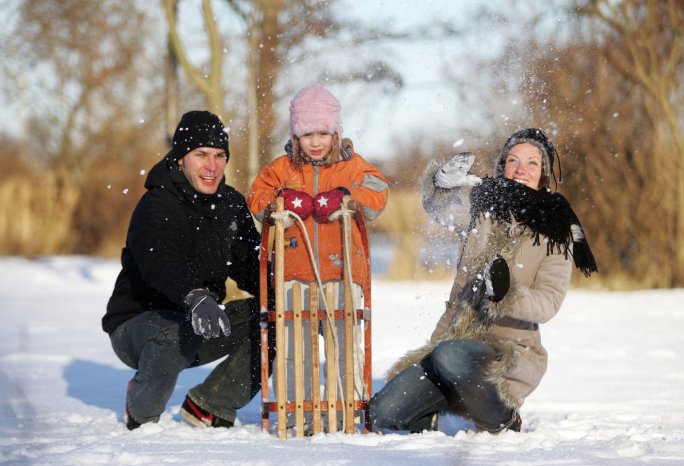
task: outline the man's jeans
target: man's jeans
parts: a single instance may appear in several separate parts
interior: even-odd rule
[[[496,357],[496,352],[489,346],[483,342],[475,340],[449,340],[441,343],[418,364],[409,367],[387,383],[371,400],[370,413],[373,423],[380,429],[408,430],[412,432],[418,432],[431,429],[433,416],[441,411],[452,409],[475,421],[478,426],[491,431],[496,431],[513,417],[513,411],[503,404],[494,385],[486,381],[484,371],[487,362]]]
[[[133,419],[141,423],[158,420],[172,394],[179,374],[183,369],[199,366],[228,356],[214,368],[205,381],[191,389],[187,394],[198,406],[228,421],[235,421],[236,410],[247,404],[260,388],[260,357],[258,303],[255,298],[227,303],[225,311],[230,321],[232,333],[227,337],[204,339],[194,333],[191,323],[184,314],[170,311],[148,311],[123,323],[110,335],[113,349],[122,362],[137,371],[131,382],[126,398],[126,406]]]

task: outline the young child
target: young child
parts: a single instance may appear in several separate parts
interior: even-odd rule
[[[290,107],[290,139],[285,147],[287,153],[279,157],[261,169],[252,186],[247,198],[248,205],[258,221],[263,221],[267,208],[279,195],[285,200],[285,209],[296,213],[303,219],[323,286],[331,282],[335,285],[336,307],[340,309],[344,298],[342,233],[339,223],[334,220],[345,195],[349,195],[367,220],[373,220],[383,211],[389,195],[388,182],[378,169],[354,152],[351,140],[341,140],[342,131],[339,102],[326,88],[314,84],[301,89],[292,99]],[[286,308],[291,309],[293,282],[302,282],[302,303],[308,308],[308,284],[316,280],[304,237],[299,226],[287,222],[285,233],[285,270]],[[362,289],[369,284],[367,261],[360,232],[352,220],[351,263],[354,301],[360,309],[363,302]],[[294,399],[292,380],[288,376],[288,399]],[[363,395],[362,383],[356,382],[357,396]],[[288,359],[292,358],[292,343],[288,342]],[[310,383],[306,383],[305,388],[307,399],[310,395]],[[307,338],[304,349],[308,353]],[[343,363],[339,373],[344,374]]]

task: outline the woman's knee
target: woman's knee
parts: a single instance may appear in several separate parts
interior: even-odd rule
[[[406,429],[407,415],[401,402],[389,394],[385,394],[379,392],[369,400],[369,414],[372,425],[379,429],[386,429],[401,430]]]
[[[489,351],[489,347],[482,342],[474,340],[451,340],[440,343],[431,354],[431,358],[434,370],[437,376],[444,382],[455,383],[468,379],[475,373],[480,371],[487,359]]]
[[[387,428],[391,415],[389,408],[391,404],[386,402],[386,398],[379,393],[378,393],[369,400],[369,414],[372,424],[380,428]]]

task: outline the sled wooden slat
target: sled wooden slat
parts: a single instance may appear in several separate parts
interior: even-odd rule
[[[277,406],[275,402],[266,402],[262,404],[262,410],[272,412],[277,412]],[[367,406],[367,402],[363,400],[356,400],[353,407],[357,410],[364,410]],[[313,402],[310,400],[305,400],[303,404],[304,410],[305,412],[313,410]],[[285,405],[287,412],[295,412],[295,401],[287,401]],[[341,412],[344,408],[344,403],[339,399],[336,403],[337,410]],[[327,404],[325,403],[321,405],[321,412],[327,412]]]
[[[346,259],[343,264],[344,302],[344,345],[345,377],[344,398],[345,404],[344,417],[344,433],[354,433],[354,391],[355,379],[354,375],[355,371],[354,356],[354,306],[352,294],[352,284],[350,278],[351,266]],[[343,235],[343,258],[350,257],[351,251],[348,250],[348,241],[351,240],[349,232],[346,231],[349,226],[348,221],[343,223],[344,234]],[[343,207],[347,208],[346,200]]]
[[[270,351],[269,330],[269,324],[274,320],[269,318],[268,304],[268,288],[269,290],[268,273],[263,272],[268,270],[269,224],[264,224],[262,231],[262,239],[260,251],[260,340],[261,353],[260,355],[261,371],[262,417],[262,430],[266,431],[270,431],[270,409],[264,409],[269,403],[270,396],[268,383],[270,371],[270,362],[269,355]]]
[[[304,437],[304,412],[303,408],[305,388],[304,383],[304,362],[303,339],[302,317],[301,312],[302,305],[301,294],[301,284],[295,283],[292,288],[293,316],[293,330],[294,362],[295,414],[296,437]]]
[[[360,309],[355,311],[357,321],[358,320],[369,320],[369,314]],[[336,309],[333,312],[336,320],[344,320],[344,310]],[[326,311],[319,309],[317,317],[319,321],[323,321],[327,319]],[[285,321],[289,321],[293,320],[293,312],[286,310],[283,313]],[[311,319],[310,312],[309,310],[302,310],[301,313],[302,319],[307,321]],[[274,322],[276,315],[274,311],[268,311],[268,319]]]
[[[279,438],[286,438],[287,434],[287,423],[286,419],[287,415],[285,403],[286,399],[287,385],[286,376],[285,345],[284,294],[282,292],[275,294],[276,324],[276,369],[281,376],[277,377],[276,382],[276,398],[278,406],[277,416],[278,422],[278,434]],[[282,219],[277,219],[275,223],[275,290],[284,290],[284,227]],[[277,212],[282,212],[284,209],[284,201],[280,196],[277,200]]]
[[[309,286],[309,296],[310,300],[309,304],[310,340],[312,400],[312,432],[314,435],[322,432],[321,411],[320,376],[319,341],[319,327],[320,323],[318,310],[319,294],[317,282],[311,282]]]
[[[328,411],[328,432],[331,433],[337,432],[337,411],[336,407],[337,401],[338,356],[335,346],[335,338],[334,334],[335,330],[336,320],[326,319],[326,327],[325,350],[326,360],[326,388]],[[335,309],[334,290],[333,284],[328,283],[325,288],[325,298],[327,303],[328,309]]]

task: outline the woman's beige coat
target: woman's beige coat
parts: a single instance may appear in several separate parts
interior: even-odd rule
[[[503,225],[484,216],[478,218],[474,229],[467,231],[470,222],[469,187],[458,187],[447,190],[435,189],[431,179],[441,163],[435,161],[427,169],[423,185],[423,198],[426,211],[438,222],[461,233],[462,238],[456,276],[445,312],[440,319],[427,345],[409,353],[387,373],[390,378],[411,364],[417,363],[441,341],[453,339],[476,339],[483,340],[499,351],[500,357],[488,366],[488,379],[497,386],[501,399],[511,408],[518,409],[527,397],[538,385],[547,367],[547,353],[543,346],[538,324],[545,323],[556,315],[565,297],[572,271],[572,259],[560,254],[547,255],[547,248],[544,243],[534,246],[530,229],[515,223]],[[457,298],[459,293],[497,253],[507,261],[511,275],[511,287],[504,299],[491,305],[488,312],[493,319],[492,323],[484,323],[476,317],[477,312]]]

